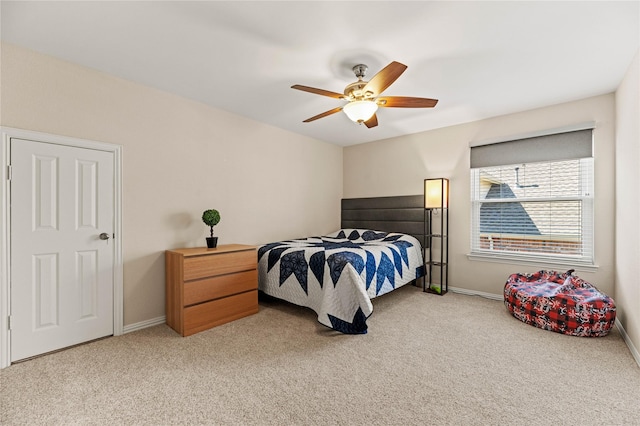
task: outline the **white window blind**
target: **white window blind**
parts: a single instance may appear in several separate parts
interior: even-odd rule
[[[471,184],[472,210],[471,251],[476,254],[531,260],[544,260],[552,262],[593,264],[593,186],[592,129],[578,131],[471,148],[472,162]],[[534,157],[537,161],[525,161]]]

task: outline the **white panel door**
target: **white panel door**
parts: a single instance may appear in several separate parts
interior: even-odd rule
[[[11,138],[10,146],[12,175],[11,180],[11,305],[10,332],[11,362],[113,334],[114,245],[112,241],[114,226],[114,154],[109,152]]]

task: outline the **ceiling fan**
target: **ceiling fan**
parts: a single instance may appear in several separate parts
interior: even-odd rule
[[[380,96],[382,92],[390,86],[406,69],[406,65],[394,61],[372,77],[370,81],[363,81],[368,66],[362,64],[354,65],[353,70],[359,80],[346,86],[343,94],[301,85],[294,85],[290,88],[348,101],[345,105],[327,111],[302,121],[306,123],[334,114],[342,110],[353,121],[361,124],[363,123],[369,128],[377,126],[378,122],[376,114],[378,107],[425,108],[430,108],[435,106],[439,100],[426,98],[391,96]]]

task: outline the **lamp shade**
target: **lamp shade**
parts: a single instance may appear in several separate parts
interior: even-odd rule
[[[425,179],[424,184],[424,192],[425,208],[427,209],[442,208],[448,208],[449,182],[447,178],[439,178],[435,179]]]
[[[347,104],[343,108],[343,110],[348,117],[353,121],[358,123],[366,121],[370,119],[377,110],[378,106],[375,102],[363,100],[364,101],[353,101]]]

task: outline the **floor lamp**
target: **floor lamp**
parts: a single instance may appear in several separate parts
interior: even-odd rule
[[[423,291],[443,295],[448,292],[448,244],[449,214],[448,210],[449,204],[449,180],[445,178],[424,179],[424,206],[425,248],[428,252],[428,256],[424,255],[426,276],[423,282]],[[434,283],[433,276],[434,269],[439,269],[439,283]],[[434,252],[434,248],[439,248],[439,255]],[[439,217],[439,221],[434,222],[434,218]]]

